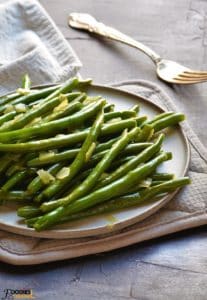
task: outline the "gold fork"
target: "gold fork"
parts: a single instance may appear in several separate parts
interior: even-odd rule
[[[173,61],[163,59],[156,53],[148,47],[115,29],[97,21],[95,18],[88,14],[78,13],[70,13],[68,22],[70,26],[79,29],[83,29],[87,31],[92,32],[97,34],[126,44],[136,48],[140,50],[150,57],[156,65],[156,71],[158,76],[163,80],[171,83],[182,84],[191,84],[203,82],[207,81],[207,72],[201,71],[192,70],[181,65]]]

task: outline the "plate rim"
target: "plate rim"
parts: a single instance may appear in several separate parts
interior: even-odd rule
[[[181,189],[179,188],[173,192],[167,195],[159,200],[154,202],[152,207],[141,215],[137,217],[135,216],[128,220],[116,222],[112,227],[108,226],[97,228],[75,231],[68,229],[54,229],[38,232],[31,228],[26,227],[19,227],[15,225],[5,224],[0,221],[0,229],[16,234],[18,234],[30,237],[45,238],[49,239],[53,238],[58,239],[66,239],[70,238],[74,239],[91,237],[100,236],[105,236],[113,234],[123,229],[131,226],[137,222],[140,222],[146,218],[153,214],[169,202],[173,197]],[[88,88],[92,87],[97,88],[109,90],[117,92],[140,99],[140,100],[145,102],[151,106],[151,105],[163,112],[166,112],[167,110],[159,104],[155,103],[144,97],[131,92],[126,91],[120,88],[116,87],[109,86],[105,84],[97,84],[92,83]],[[182,136],[186,149],[186,161],[185,166],[183,170],[183,176],[186,175],[189,168],[191,153],[190,144],[186,135],[181,125],[179,123],[177,126]],[[33,86],[32,89],[39,89],[54,86],[59,84],[46,84]],[[1,96],[3,97],[13,92],[11,92]],[[140,219],[136,222],[136,218]],[[82,90],[87,90],[87,87]]]

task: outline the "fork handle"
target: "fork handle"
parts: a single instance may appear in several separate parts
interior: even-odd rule
[[[150,57],[155,64],[157,64],[161,59],[161,57],[156,53],[148,47],[141,43],[124,34],[117,30],[102,23],[97,21],[95,18],[88,14],[76,13],[71,13],[69,16],[69,21],[68,21],[70,26],[79,29],[83,29],[87,31],[92,32],[97,34],[123,43],[138,49],[140,50]]]

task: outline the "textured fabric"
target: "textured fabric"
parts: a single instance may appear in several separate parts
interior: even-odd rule
[[[0,94],[13,90],[21,84],[19,81],[24,74],[28,73],[32,80],[33,85],[58,82],[76,74],[81,65],[79,60],[73,50],[58,29],[54,23],[39,3],[34,0],[15,0],[11,1],[5,0],[0,6],[0,84]]]
[[[186,187],[180,192],[167,205],[151,216],[142,221],[115,233],[103,236],[87,238],[57,240],[53,239],[42,239],[27,237],[0,231],[0,258],[4,261],[13,264],[39,264],[45,262],[77,257],[85,255],[103,252],[122,247],[142,241],[165,235],[185,229],[207,224],[207,154],[206,150],[185,121],[182,126],[189,140],[191,149],[191,159],[189,175],[192,179],[192,184]],[[141,81],[129,82],[116,84],[117,87],[137,94],[144,97],[168,110],[176,110],[174,104],[165,93],[152,83]]]

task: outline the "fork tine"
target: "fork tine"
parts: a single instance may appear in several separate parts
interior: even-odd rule
[[[181,73],[176,74],[174,78],[175,79],[183,80],[188,81],[195,81],[206,80],[207,78],[207,76],[199,76],[192,73],[193,74],[186,74],[183,72],[179,72]]]
[[[207,71],[200,71],[192,70],[188,69],[190,70],[184,71],[185,74],[192,74],[192,73],[196,75],[201,75],[199,76],[207,75]]]
[[[207,80],[207,76],[205,77],[196,77],[190,76],[192,77],[188,76],[190,77],[183,76],[184,75],[180,74],[175,77],[173,78],[176,79],[184,81],[205,81]]]
[[[205,79],[207,78],[207,75],[203,75],[189,74],[179,74],[179,76],[183,78],[186,78],[199,79],[197,80],[202,79],[200,80]]]
[[[199,83],[206,82],[207,80],[207,79],[201,80],[188,80],[181,78],[176,78],[178,77],[174,78],[173,78],[171,82],[181,84],[190,84]]]
[[[195,74],[192,72],[193,73],[187,72],[189,73],[184,72],[178,75],[178,76],[183,78],[187,78],[200,79],[206,79],[207,78],[207,74],[205,75],[201,75]]]
[[[182,81],[206,81],[207,80],[207,76],[206,78],[190,78],[182,77],[181,75],[181,78],[179,74],[178,76],[174,77],[174,79]]]

